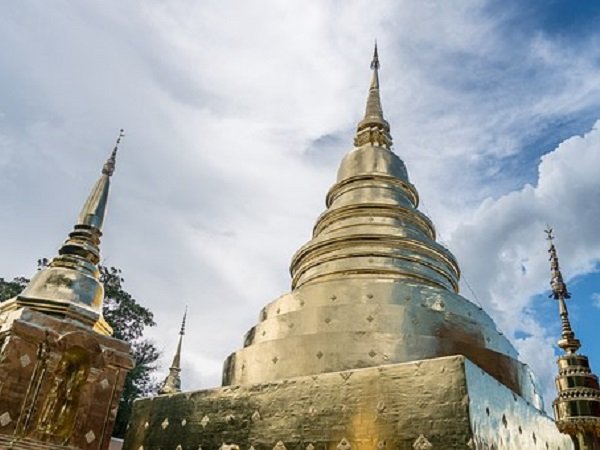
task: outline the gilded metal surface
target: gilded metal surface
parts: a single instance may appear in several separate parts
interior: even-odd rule
[[[63,354],[56,370],[52,375],[53,385],[41,410],[39,428],[47,433],[58,436],[64,440],[69,438],[72,434],[75,423],[75,417],[83,385],[89,374],[90,366],[90,357],[82,348],[71,348]]]
[[[187,312],[187,308],[184,314],[181,325],[177,347],[172,363],[169,369],[169,372],[162,384],[158,392],[160,394],[172,394],[181,392],[181,380],[180,376],[181,368],[181,352],[182,340],[185,333],[185,327]]]
[[[467,356],[503,383],[538,406],[541,400],[529,370],[517,361],[517,353],[486,313],[458,294],[459,268],[454,256],[436,241],[435,230],[430,220],[418,209],[418,192],[410,182],[404,162],[390,149],[389,125],[383,116],[379,92],[379,59],[376,52],[371,66],[373,71],[364,118],[358,125],[354,149],[342,160],[335,183],[326,197],[327,210],[317,219],[312,239],[298,250],[291,261],[292,291],[266,306],[261,313],[259,323],[246,334],[244,348],[231,355],[224,364],[223,385],[259,383],[299,376],[390,364],[456,354]]]
[[[528,368],[517,361],[514,350],[496,330],[492,321],[481,309],[457,295],[446,290],[393,279],[367,280],[359,278],[312,284],[284,296],[267,306],[261,314],[261,321],[246,337],[246,347],[230,360],[224,376],[230,374],[241,384],[264,382],[263,377],[268,377],[268,381],[296,376],[388,364],[439,356],[440,353],[453,354],[469,353],[475,361],[504,383],[536,405],[541,405],[541,398]]]
[[[102,317],[102,304],[105,290],[99,278],[98,264],[100,260],[99,244],[109,196],[110,178],[114,172],[117,148],[123,135],[122,129],[111,155],[103,167],[101,176],[94,186],[84,205],[74,229],[59,251],[59,255],[52,260],[49,265],[36,273],[23,292],[16,297],[0,304],[0,314],[23,307],[27,307],[62,317],[67,317],[94,328],[99,333],[110,335],[112,330]]]
[[[461,356],[455,356],[407,363],[301,377],[261,384],[234,386],[137,400],[123,450],[194,449],[244,449],[265,450],[282,449],[321,450],[412,450],[417,449],[446,450],[465,449],[544,450],[571,450],[570,438],[559,433],[551,419]]]
[[[559,373],[555,379],[558,395],[553,404],[554,413],[557,426],[561,432],[568,434],[576,441],[578,450],[600,450],[600,388],[598,378],[591,370],[586,356],[577,353],[582,344],[576,337],[570,323],[566,302],[571,297],[561,274],[557,253],[553,241],[552,228],[546,230],[550,245],[551,279],[552,297],[558,301],[562,328],[561,337],[557,344],[566,352],[558,358]]]
[[[74,230],[51,263],[36,274],[23,292],[15,298],[0,304],[0,449],[52,449],[105,450],[108,446],[126,374],[133,366],[128,344],[109,337],[111,330],[101,317],[104,288],[99,280],[99,245],[108,197],[110,178],[114,171],[116,152],[116,145],[80,215]]]
[[[355,146],[359,147],[365,144],[369,144],[391,148],[392,144],[392,138],[389,132],[390,128],[388,123],[383,117],[383,112],[379,92],[379,81],[378,72],[380,65],[378,55],[377,47],[375,44],[373,59],[371,63],[372,75],[364,118],[358,125],[355,140]]]
[[[291,263],[292,291],[264,307],[258,323],[246,334],[243,347],[224,362],[223,388],[155,397],[136,401],[124,450],[190,449],[253,450],[433,450],[438,449],[573,450],[572,443],[543,412],[542,400],[530,369],[518,361],[516,351],[485,312],[458,294],[459,266],[450,252],[435,241],[435,230],[430,220],[418,210],[418,194],[408,177],[404,164],[391,150],[389,126],[383,117],[379,95],[378,56],[376,52],[372,64],[373,73],[364,119],[358,124],[354,150],[343,159],[336,182],[327,195],[327,209],[316,222],[312,239],[297,252]]]

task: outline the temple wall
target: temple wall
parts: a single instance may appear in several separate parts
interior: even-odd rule
[[[501,418],[503,411],[512,411],[506,433],[500,428],[493,448],[513,450],[535,449],[546,450],[545,442],[552,444],[552,449],[570,450],[548,417],[492,378],[462,356],[453,356],[421,361],[301,377],[263,384],[227,386],[223,388],[156,397],[136,401],[123,450],[205,450],[228,449],[223,444],[258,450],[350,450],[481,449],[493,447],[474,447],[478,438],[484,446],[490,441],[484,431],[484,424],[491,430]],[[520,446],[520,441],[506,438],[516,432],[519,425],[525,435],[539,434],[538,446]],[[480,410],[487,396],[495,401],[491,419],[484,423]]]

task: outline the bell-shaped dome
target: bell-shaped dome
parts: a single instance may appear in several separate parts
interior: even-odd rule
[[[370,176],[374,175],[389,176],[408,183],[408,175],[406,167],[403,161],[394,153],[383,147],[376,147],[371,145],[356,148],[345,156],[342,161],[338,172],[337,181],[340,182],[359,176]]]

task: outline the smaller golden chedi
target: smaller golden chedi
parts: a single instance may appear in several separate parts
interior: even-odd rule
[[[185,333],[185,327],[187,312],[187,307],[183,317],[183,318],[179,334],[179,338],[175,354],[171,365],[169,369],[169,372],[158,391],[159,394],[171,394],[181,392],[181,380],[180,376],[181,368],[181,352],[182,340]]]
[[[592,373],[587,356],[577,353],[582,343],[576,338],[570,323],[566,302],[571,296],[561,274],[557,253],[554,244],[553,230],[549,227],[546,231],[550,246],[549,250],[551,266],[551,279],[552,297],[558,301],[562,330],[558,345],[564,352],[557,360],[559,372],[555,380],[558,394],[553,403],[553,408],[557,426],[561,432],[571,436],[576,450],[600,450],[600,388],[597,376]]]
[[[110,337],[111,329],[102,317],[103,287],[98,266],[100,259],[99,245],[107,206],[111,176],[114,172],[118,145],[123,135],[121,131],[113,152],[103,168],[101,176],[93,188],[70,235],[59,251],[59,255],[37,273],[21,294],[0,304],[0,449],[44,449],[67,448],[86,450],[105,450],[108,446],[125,378],[133,366],[128,344]]]

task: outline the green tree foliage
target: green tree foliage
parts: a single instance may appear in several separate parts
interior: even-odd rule
[[[155,325],[153,314],[150,310],[140,305],[123,287],[124,280],[120,268],[100,266],[101,280],[104,284],[105,290],[103,313],[106,320],[113,328],[115,338],[128,342],[131,346],[131,353],[135,362],[135,367],[131,370],[126,378],[113,433],[117,437],[124,437],[134,399],[152,394],[157,391],[157,386],[152,377],[159,354],[153,343],[143,337],[144,328]],[[16,296],[25,288],[30,279],[19,277],[10,280],[0,279],[0,302]],[[48,264],[48,260],[44,259],[38,261],[38,269],[42,268]]]
[[[10,281],[0,277],[0,302],[1,302],[14,297],[20,293],[25,287],[29,280],[23,277],[17,277]]]
[[[153,343],[143,337],[144,328],[155,325],[152,312],[139,304],[123,287],[124,280],[120,269],[101,266],[101,280],[104,284],[105,288],[104,306],[103,313],[106,320],[113,328],[114,337],[130,343],[132,355],[135,361],[135,366],[127,376],[113,432],[114,437],[124,437],[127,425],[132,409],[133,401],[137,398],[149,395],[157,391],[156,384],[151,375],[156,368],[156,362],[160,354]]]

